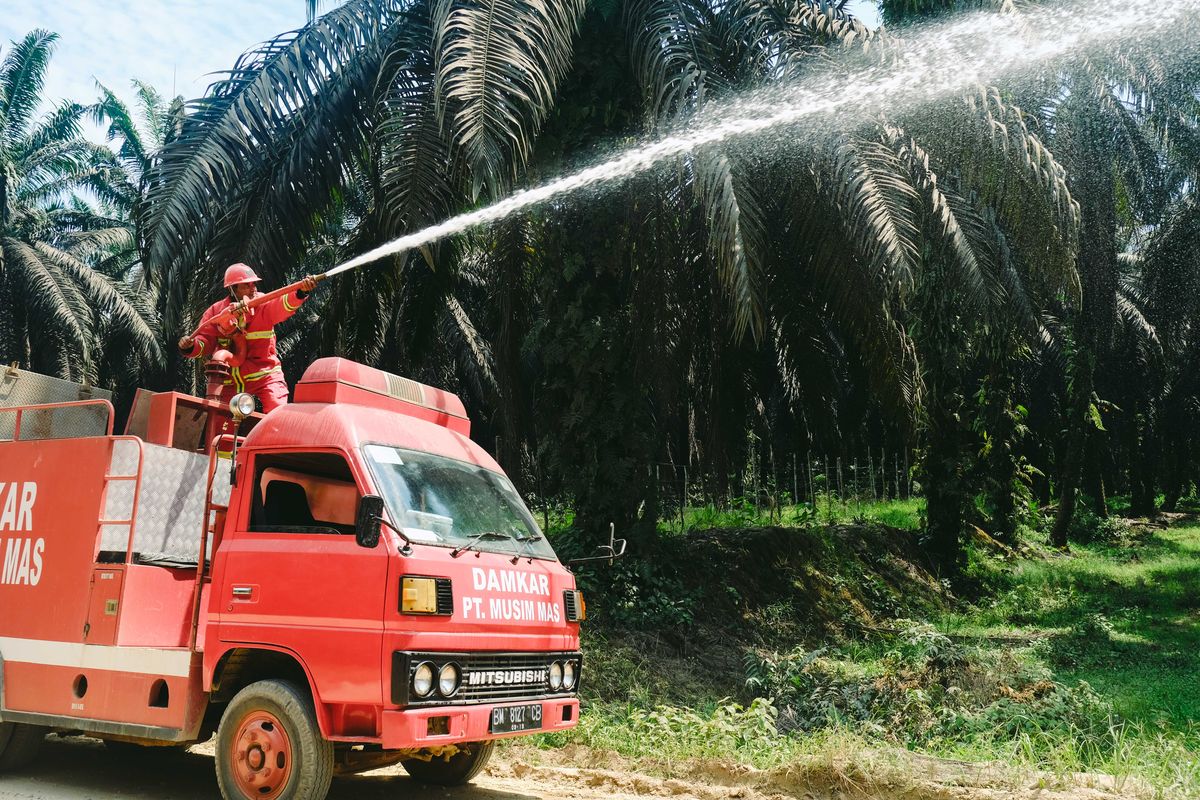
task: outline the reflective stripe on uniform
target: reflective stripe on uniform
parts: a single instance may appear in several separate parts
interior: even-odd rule
[[[290,312],[295,312],[299,308],[299,304],[293,306],[290,301],[290,293],[282,298],[283,305],[286,310]]]
[[[248,332],[245,335],[246,340],[268,339],[276,337],[273,328],[272,330]]]
[[[281,372],[281,367],[274,367],[269,369],[241,376],[244,383],[260,380],[269,375],[274,373]]]
[[[231,372],[234,386],[237,392],[243,392],[245,389],[245,383],[239,367],[232,367]]]

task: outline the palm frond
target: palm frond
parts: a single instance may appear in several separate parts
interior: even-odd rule
[[[911,293],[919,267],[918,198],[905,166],[893,151],[880,142],[857,138],[837,146],[831,171],[836,185],[835,199],[842,212],[840,219],[872,270],[890,291],[901,297]]]
[[[337,88],[347,64],[357,64],[363,74],[362,50],[371,49],[393,20],[399,0],[352,0],[298,31],[284,34],[241,56],[227,78],[213,85],[205,98],[190,103],[190,113],[160,153],[148,187],[152,208],[145,221],[151,263],[159,270],[173,263],[194,265],[202,262],[223,211],[237,207],[237,198],[258,173],[278,156],[277,147],[281,134],[303,132],[302,120],[324,128],[338,146],[362,134],[363,119],[355,114],[326,119],[320,115],[329,91],[340,97],[363,90],[359,85]],[[309,153],[309,158],[336,160],[340,148],[332,155]]]
[[[6,237],[0,243],[3,248],[7,273],[19,288],[24,299],[35,313],[40,327],[61,332],[69,346],[75,348],[85,361],[90,360],[91,349],[90,310],[71,282],[61,280],[53,266],[44,263],[38,252],[24,241]]]
[[[626,26],[630,40],[631,57],[636,77],[645,99],[647,114],[652,126],[660,120],[673,120],[694,112],[702,106],[711,91],[728,89],[729,77],[721,67],[720,48],[712,38],[715,15],[714,6],[701,0],[633,0],[625,6]]]
[[[986,225],[974,208],[958,194],[939,185],[939,176],[932,166],[929,153],[914,139],[893,126],[886,126],[884,136],[896,155],[909,169],[913,183],[918,189],[934,222],[940,251],[935,257],[944,259],[957,272],[953,288],[958,289],[965,308],[976,313],[997,306],[1003,295],[1003,288],[997,281],[992,241]]]
[[[125,286],[98,272],[72,254],[44,242],[37,242],[33,248],[43,263],[57,267],[75,283],[86,296],[94,309],[113,320],[123,331],[127,332],[146,360],[153,362],[161,361],[163,356],[159,343],[158,332],[152,324],[153,312],[145,300],[129,291]]]
[[[450,180],[450,143],[439,121],[435,95],[435,80],[432,54],[415,43],[391,54],[390,59],[401,61],[390,71],[395,75],[381,99],[377,113],[381,120],[376,137],[378,170],[377,217],[382,235],[390,238],[445,218],[451,211],[454,193]],[[414,20],[406,29],[406,39],[432,35],[430,27]]]
[[[23,138],[27,125],[35,113],[40,102],[47,68],[58,35],[49,31],[38,29],[28,33],[20,42],[15,42],[0,66],[0,122],[3,126],[10,142]]]
[[[575,37],[587,0],[440,0],[434,8],[435,101],[443,126],[447,131],[457,157],[469,171],[473,197],[486,186],[495,192],[507,185],[528,159],[532,143],[552,105],[556,89],[569,65]]]
[[[490,345],[480,333],[467,311],[455,295],[447,293],[444,299],[449,325],[444,328],[450,349],[455,353],[461,374],[468,380],[476,396],[481,399],[499,398],[501,390],[496,379],[494,359]]]
[[[765,318],[761,293],[763,279],[760,260],[764,249],[764,221],[752,191],[736,173],[727,154],[702,152],[693,160],[698,198],[707,217],[708,249],[716,263],[718,280],[727,293],[732,303],[735,336],[739,337],[750,331],[756,341],[764,334]]]

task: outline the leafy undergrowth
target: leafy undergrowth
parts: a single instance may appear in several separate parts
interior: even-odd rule
[[[1165,797],[1200,797],[1200,561],[1200,527],[1159,530],[1111,523],[1068,556],[1027,547],[1021,560],[974,552],[971,561],[972,583],[987,590],[982,600],[955,603],[920,565],[908,533],[870,526],[807,531],[770,530],[692,534],[685,587],[694,590],[691,624],[593,631],[586,640],[589,705],[574,732],[545,738],[546,747],[575,742],[649,760],[726,758],[761,768],[780,767],[833,740],[974,762],[1002,762],[1015,768],[1058,775],[1101,771]]]
[[[893,617],[935,613],[946,608],[949,597],[943,584],[925,568],[916,532],[870,522],[852,524],[716,528],[661,535],[651,541],[639,542],[634,554],[611,565],[581,571],[577,579],[588,600],[592,622],[607,630],[651,632],[667,639],[677,637],[681,647],[697,640],[697,627],[726,641],[731,637],[739,642],[788,642],[846,635],[872,628]],[[554,539],[556,550],[568,556],[589,550],[564,537]]]

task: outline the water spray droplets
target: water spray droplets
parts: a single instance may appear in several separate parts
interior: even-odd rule
[[[1036,8],[1032,11],[970,14],[888,39],[881,48],[874,48],[869,65],[831,75],[818,76],[794,85],[770,88],[708,106],[688,126],[594,166],[532,189],[519,191],[491,205],[398,238],[327,271],[330,276],[488,224],[552,200],[641,173],[669,159],[713,145],[801,126],[833,130],[860,123],[882,112],[898,114],[1000,79],[1021,80],[1021,72],[1060,59],[1136,40],[1152,40],[1161,53],[1171,41],[1196,50],[1198,44],[1182,29],[1187,21],[1200,16],[1200,0],[1135,0],[1116,4],[1093,2]]]

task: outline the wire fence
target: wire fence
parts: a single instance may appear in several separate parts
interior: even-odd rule
[[[685,529],[699,510],[710,514],[728,511],[781,520],[786,516],[805,515],[809,517],[833,519],[862,516],[867,506],[887,501],[910,501],[919,491],[912,479],[912,452],[881,449],[851,457],[827,455],[793,454],[782,463],[772,458],[773,468],[763,469],[748,468],[721,481],[688,466],[664,462],[652,464],[649,468],[653,484],[657,489],[658,516],[669,525],[672,521]],[[726,491],[713,491],[715,485],[727,487]]]

